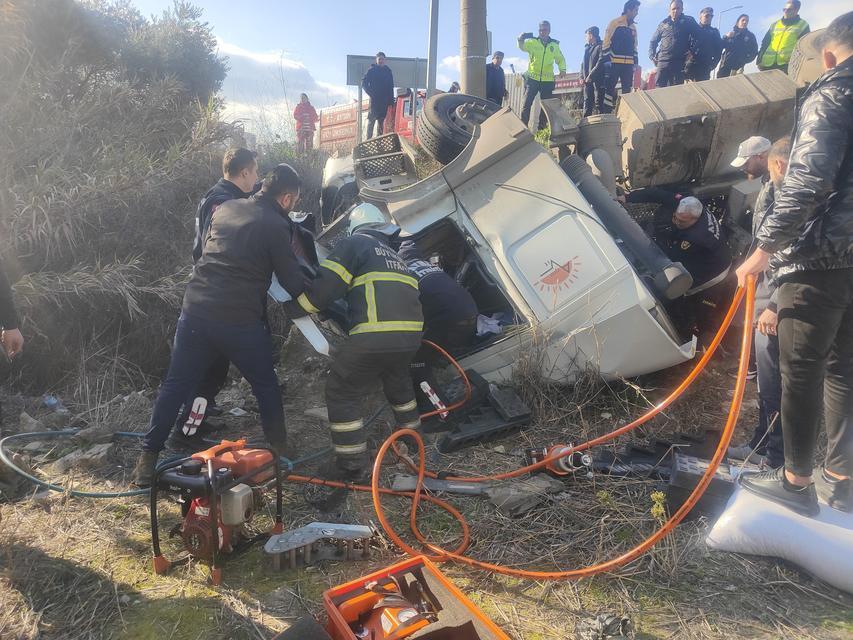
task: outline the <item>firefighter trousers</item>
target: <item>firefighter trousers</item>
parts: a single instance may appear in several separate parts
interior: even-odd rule
[[[394,413],[396,429],[420,427],[420,420],[409,371],[410,363],[417,349],[390,351],[367,350],[350,339],[334,352],[325,392],[329,418],[332,443],[338,466],[347,471],[363,470],[369,466],[369,460],[366,429],[364,421],[363,401],[380,383]]]

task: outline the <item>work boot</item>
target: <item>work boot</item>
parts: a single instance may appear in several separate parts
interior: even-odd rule
[[[367,467],[349,469],[342,467],[338,461],[333,459],[326,462],[317,470],[316,477],[327,480],[351,484],[366,485],[370,483],[370,471]],[[305,496],[308,503],[325,512],[336,510],[344,503],[350,490],[342,487],[330,487],[318,485],[308,485]]]
[[[818,515],[820,508],[818,504],[814,484],[801,488],[791,484],[785,476],[784,466],[774,470],[757,473],[747,473],[740,475],[738,481],[744,489],[752,493],[786,507],[804,516],[811,517]]]
[[[158,456],[158,452],[143,451],[139,459],[133,472],[131,483],[136,486],[142,488],[150,487],[152,482],[156,467]]]
[[[202,451],[212,446],[211,443],[205,442],[205,439],[209,433],[200,429],[193,436],[186,436],[180,428],[174,429],[168,441],[169,447],[177,451],[184,452],[195,452]]]
[[[823,467],[814,469],[815,487],[817,496],[830,507],[839,511],[850,513],[853,509],[853,481],[849,478],[843,480],[837,479],[829,475]]]

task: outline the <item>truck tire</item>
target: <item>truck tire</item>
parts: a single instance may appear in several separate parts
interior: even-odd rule
[[[445,93],[431,97],[426,102],[418,124],[418,138],[425,151],[440,163],[447,164],[456,158],[463,150],[471,138],[476,127],[499,110],[500,106],[482,98],[456,93]]]

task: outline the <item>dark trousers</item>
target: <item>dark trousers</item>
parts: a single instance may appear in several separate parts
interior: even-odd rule
[[[808,271],[786,276],[778,290],[778,328],[782,382],[782,409],[786,469],[795,474],[808,477],[812,472],[822,408],[828,443],[825,465],[827,469],[841,475],[853,475],[853,268],[824,271]]]
[[[529,125],[530,114],[531,108],[537,94],[539,94],[541,100],[552,98],[555,85],[555,81],[538,81],[528,78],[526,84],[526,92],[521,117],[522,122],[527,126]],[[537,130],[547,127],[547,119],[545,115],[544,108],[540,112]]]
[[[759,421],[749,445],[761,455],[766,455],[770,468],[778,468],[784,464],[784,452],[781,419],[782,384],[780,368],[778,337],[771,335],[765,336],[756,329],[754,335],[755,354],[758,375]]]
[[[233,362],[250,384],[258,402],[260,417],[266,439],[273,446],[283,447],[286,438],[285,421],[279,384],[274,370],[272,340],[267,327],[261,322],[249,325],[229,325],[182,313],[178,321],[170,365],[167,375],[160,388],[154,407],[149,430],[144,437],[143,450],[156,452],[162,450],[174,424],[179,410],[189,395],[199,384],[215,359],[223,356]]]
[[[709,80],[711,74],[712,68],[705,65],[692,65],[685,74],[685,79],[696,82],[701,81]]]
[[[631,93],[633,85],[634,69],[634,64],[611,64],[610,69],[610,74],[608,78],[608,98],[604,109],[601,113],[611,113],[615,106],[618,97],[616,91],[617,84],[620,85],[621,94]]]
[[[434,407],[426,394],[420,387],[421,382],[426,381],[446,405],[447,400],[442,393],[434,376],[434,367],[448,364],[446,358],[430,345],[422,344],[411,362],[411,377],[414,391],[421,413],[433,411]],[[433,342],[447,351],[454,356],[471,345],[476,335],[477,323],[476,317],[458,323],[441,327],[429,327],[423,336],[423,340]]]
[[[607,109],[606,103],[607,89],[603,84],[588,83],[584,85],[584,99],[583,118],[592,115],[595,107],[600,114],[611,113]]]
[[[225,357],[221,355],[217,355],[205,373],[201,382],[195,391],[186,401],[182,412],[177,422],[179,426],[184,424],[188,418],[195,398],[202,397],[206,399],[208,408],[215,404],[215,399],[218,394],[224,387],[227,382],[230,365],[230,361]]]
[[[671,64],[671,65],[658,66],[655,87],[664,87],[684,84],[684,77],[683,66],[679,64]]]
[[[729,76],[743,68],[741,67],[733,67],[722,64],[719,68],[717,72],[717,78],[731,77]]]
[[[369,111],[367,125],[367,139],[373,138],[374,123],[376,126],[377,135],[383,135],[384,131],[384,122],[387,115],[387,108],[380,113],[378,110],[374,111],[372,104]]]
[[[368,466],[367,435],[363,417],[363,400],[380,382],[394,413],[397,428],[417,428],[420,424],[419,416],[409,373],[409,366],[416,349],[401,351],[378,351],[374,348],[367,348],[356,339],[350,338],[334,351],[325,391],[332,442],[338,467],[348,470],[362,470]]]

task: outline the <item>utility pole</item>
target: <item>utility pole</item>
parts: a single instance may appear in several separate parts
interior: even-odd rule
[[[427,76],[427,97],[437,94],[436,79],[438,62],[437,57],[438,27],[439,0],[430,0],[430,7],[429,16],[430,24],[428,44]]]
[[[486,53],[487,45],[486,12],[486,0],[460,0],[461,12],[460,46],[461,70],[460,82],[463,93],[484,98],[486,89],[485,76]]]

